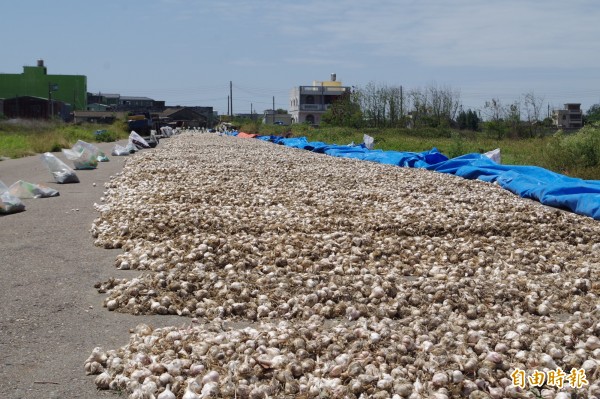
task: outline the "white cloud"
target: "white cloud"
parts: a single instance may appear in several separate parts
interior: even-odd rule
[[[507,0],[500,2],[490,2],[486,0],[463,0],[449,1],[441,0],[403,1],[362,1],[350,0],[325,3],[319,0],[309,0],[299,4],[284,4],[259,10],[270,21],[279,21],[277,31],[294,39],[299,46],[296,51],[309,51],[332,54],[352,51],[352,47],[360,47],[363,56],[402,57],[429,66],[469,66],[497,68],[540,68],[548,66],[563,68],[598,66],[600,59],[599,45],[596,38],[600,36],[600,9],[591,1],[566,2],[553,0],[542,2],[527,0]]]

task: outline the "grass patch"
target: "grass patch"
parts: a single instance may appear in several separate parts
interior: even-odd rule
[[[36,154],[34,150],[30,148],[30,144],[28,138],[23,136],[5,134],[0,132],[0,156],[12,158],[17,157],[17,155],[22,156],[31,155]]]
[[[359,129],[332,127],[315,128],[305,125],[294,125],[290,128],[294,136],[306,136],[309,141],[320,141],[336,144],[363,143],[363,133],[375,137],[375,149],[419,152],[428,150],[435,147],[450,158],[470,153],[481,153],[500,148],[503,164],[512,165],[526,165],[539,166],[563,174],[588,180],[600,180],[600,125],[588,125],[576,133],[548,135],[542,137],[517,139],[508,137],[501,138],[481,132],[471,132],[445,129]],[[263,129],[260,134],[278,134],[275,130]]]
[[[91,143],[98,142],[111,142],[126,138],[128,134],[122,122],[116,122],[111,125],[84,124],[78,125],[60,122],[33,120],[8,120],[0,122],[0,157],[17,158],[47,152],[55,152],[65,148],[71,148],[79,139]],[[95,135],[96,130],[106,130],[103,134]]]

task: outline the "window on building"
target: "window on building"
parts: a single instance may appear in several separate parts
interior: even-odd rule
[[[315,102],[315,97],[313,95],[309,95],[307,96],[306,97],[306,104],[314,104]]]

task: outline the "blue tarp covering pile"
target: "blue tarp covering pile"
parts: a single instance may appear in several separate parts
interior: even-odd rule
[[[501,165],[494,162],[482,154],[467,154],[444,162],[428,166],[427,169],[445,173],[450,173],[468,179],[477,179],[489,182],[495,182],[500,186],[524,198],[530,198],[549,206],[567,209],[579,214],[589,216],[600,221],[600,180],[584,180],[555,173],[543,168],[534,166]]]
[[[477,179],[496,184],[524,198],[534,199],[545,205],[564,209],[600,220],[600,180],[584,180],[555,173],[543,168],[531,166],[503,165],[496,163],[483,154],[473,153],[449,159],[435,148],[424,152],[412,152],[369,150],[363,145],[337,145],[320,142],[308,142],[306,137],[285,138],[276,136],[259,136],[258,139],[292,147],[339,157],[351,158],[405,167],[423,168],[434,171],[452,174],[468,179]]]

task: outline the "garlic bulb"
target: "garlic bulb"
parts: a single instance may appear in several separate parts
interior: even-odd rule
[[[116,268],[129,269],[128,275],[97,283],[107,309],[124,313],[187,317],[185,326],[154,328],[142,323],[132,331],[128,345],[107,352],[96,347],[84,364],[85,373],[98,375],[100,385],[142,395],[158,395],[168,385],[174,395],[188,399],[208,395],[251,397],[309,396],[350,397],[484,397],[520,396],[521,392],[511,387],[511,373],[515,368],[526,370],[583,368],[590,380],[597,374],[600,345],[598,262],[600,227],[597,221],[548,208],[516,197],[496,185],[428,171],[336,158],[253,140],[187,133],[167,139],[162,147],[130,157],[122,172],[109,181],[92,230],[97,246],[122,248],[115,260]]]
[[[98,389],[105,390],[109,389],[109,385],[112,380],[112,378],[108,372],[104,371],[96,377],[94,381]]]
[[[176,395],[170,390],[170,385],[167,385],[164,391],[159,394],[157,398],[158,399],[176,399]]]

